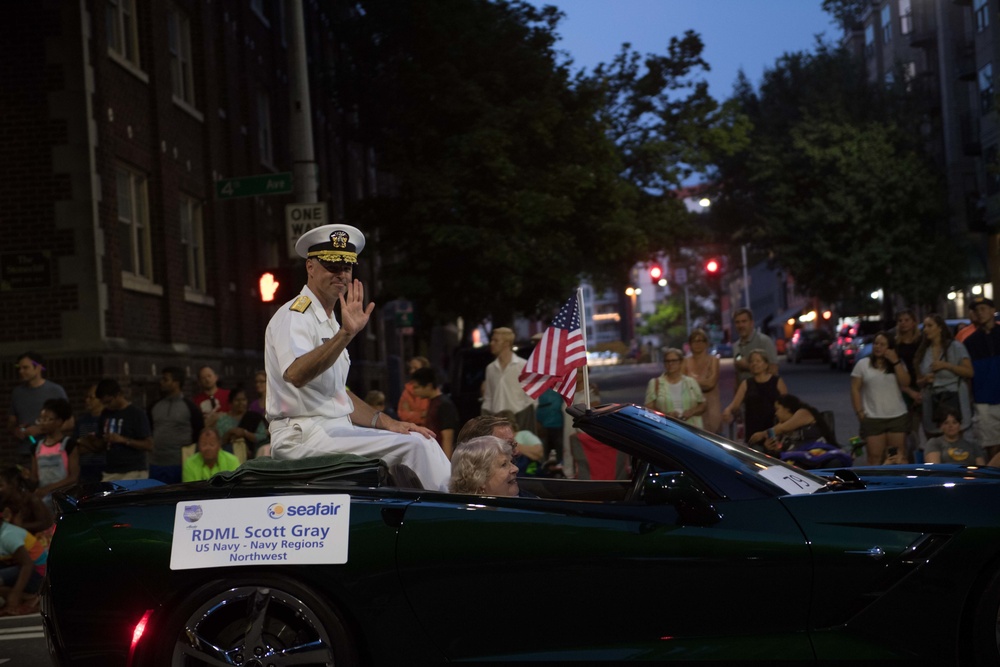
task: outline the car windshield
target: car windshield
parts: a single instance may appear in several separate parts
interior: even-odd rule
[[[729,455],[739,460],[742,466],[788,494],[805,494],[812,493],[825,487],[829,481],[786,462],[765,455],[744,445],[732,442],[721,437],[705,432],[700,432],[705,438],[724,450]]]
[[[751,475],[778,489],[784,494],[809,494],[826,487],[829,480],[780,460],[763,454],[745,445],[736,443],[683,422],[670,419],[658,412],[632,405],[623,412],[631,412],[640,418],[640,422],[653,430],[659,437],[644,440],[666,455],[683,469],[697,476],[705,470],[697,460],[707,458],[733,473],[728,479],[737,483]],[[719,488],[720,494],[729,495],[734,488],[723,483],[729,488]],[[681,454],[685,449],[691,456]]]

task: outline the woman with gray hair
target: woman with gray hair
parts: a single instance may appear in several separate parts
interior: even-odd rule
[[[452,493],[477,494],[495,496],[517,496],[519,492],[517,480],[518,467],[512,461],[512,449],[510,444],[494,436],[479,436],[460,444],[455,450],[452,456],[452,470],[449,489]]]

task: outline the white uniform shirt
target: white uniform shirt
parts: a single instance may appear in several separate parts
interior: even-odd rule
[[[534,404],[534,400],[526,394],[519,381],[519,376],[528,362],[515,354],[505,368],[501,369],[499,358],[495,359],[487,367],[486,371],[482,411],[494,414],[503,410],[511,410],[515,414]]]
[[[333,365],[302,388],[297,388],[283,379],[284,371],[298,358],[315,349],[334,336],[341,327],[334,317],[328,317],[322,305],[306,285],[300,293],[312,301],[303,313],[291,309],[294,299],[280,307],[267,325],[265,340],[265,366],[267,377],[266,410],[268,420],[315,416],[333,419],[349,416],[353,411],[353,404],[347,393],[346,381],[350,365],[349,353],[344,350]]]

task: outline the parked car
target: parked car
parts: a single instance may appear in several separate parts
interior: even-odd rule
[[[796,329],[789,342],[786,351],[786,360],[792,363],[799,363],[803,360],[812,359],[818,359],[822,361],[828,361],[830,343],[834,340],[832,335],[827,329],[818,329],[810,330]]]
[[[857,354],[866,336],[872,336],[886,327],[882,321],[862,320],[840,326],[836,337],[829,346],[829,363],[831,368],[850,372],[857,360]]]
[[[46,636],[56,665],[378,665],[643,660],[649,662],[736,661],[813,663],[1000,664],[1000,513],[1000,470],[984,467],[902,465],[808,472],[639,406],[572,407],[576,428],[629,456],[631,477],[611,480],[520,478],[525,497],[462,495],[413,488],[378,462],[345,455],[293,462],[260,459],[204,482],[128,490],[129,482],[109,482],[56,495],[61,511],[50,549],[41,607]],[[528,609],[545,624],[512,628]]]

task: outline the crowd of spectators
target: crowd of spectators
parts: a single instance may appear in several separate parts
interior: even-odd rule
[[[4,452],[3,461],[20,467],[40,498],[49,499],[54,491],[79,483],[151,478],[168,484],[181,482],[185,462],[198,454],[198,444],[207,426],[212,430],[224,454],[211,458],[227,464],[232,456],[239,462],[268,453],[269,433],[264,411],[266,384],[262,371],[256,374],[254,398],[240,386],[223,388],[213,367],[203,366],[197,371],[196,386],[190,386],[184,371],[176,366],[163,367],[159,376],[160,397],[145,410],[132,402],[124,389],[115,378],[102,378],[89,385],[81,398],[85,410],[74,416],[67,392],[54,381],[47,379],[44,358],[29,350],[16,359],[21,382],[12,390],[7,426],[15,447]]]
[[[872,465],[951,462],[1000,464],[1000,334],[994,301],[979,295],[970,301],[970,324],[955,334],[940,315],[929,313],[920,322],[910,308],[897,313],[894,330],[878,332],[873,338],[871,354],[859,360],[852,369],[851,396],[864,453],[859,462]],[[735,423],[736,437],[765,453],[783,456],[793,448],[819,443],[841,448],[821,412],[792,396],[779,374],[775,344],[755,326],[752,311],[742,308],[734,314],[734,328],[740,337],[734,343],[734,366],[738,377],[733,400],[722,413],[720,422]],[[697,329],[690,334],[691,356],[672,347],[664,352],[665,372],[648,383],[645,404],[651,408],[698,425],[698,415],[706,414],[704,428],[718,434],[720,423],[709,416],[708,394],[718,390],[718,372],[704,352],[705,334]],[[803,439],[803,427],[808,427],[809,438]]]

